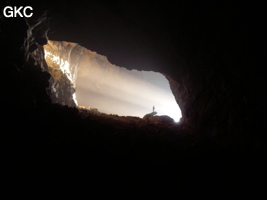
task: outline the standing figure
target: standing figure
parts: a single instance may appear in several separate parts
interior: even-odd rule
[[[153,113],[155,110],[155,106],[153,106]]]

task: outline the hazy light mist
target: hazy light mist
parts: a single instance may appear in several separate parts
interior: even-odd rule
[[[45,57],[48,64],[59,69],[66,74],[76,88],[76,93],[72,96],[78,106],[83,106],[92,108],[96,108],[101,112],[109,114],[116,114],[122,116],[137,116],[142,118],[146,114],[151,113],[154,105],[157,115],[167,115],[174,119],[177,123],[181,117],[181,111],[171,91],[168,80],[160,73],[149,71],[128,70],[122,67],[115,66],[108,61],[106,57],[86,49],[75,43],[66,42],[48,41],[48,44],[44,46],[45,52]]]
[[[96,108],[101,112],[109,114],[115,114],[123,116],[135,116],[142,117],[146,114],[152,112],[152,107],[155,106],[155,111],[160,115],[167,115],[173,118],[176,122],[180,120],[181,116],[181,112],[171,91],[168,80],[161,74],[156,72],[148,71],[127,70],[127,69],[113,65],[108,61],[106,57],[98,54],[89,50],[84,49],[84,55],[80,61],[78,68],[76,83],[76,96],[78,105]]]

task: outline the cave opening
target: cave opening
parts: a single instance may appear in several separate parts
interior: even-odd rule
[[[179,122],[182,116],[181,111],[171,90],[169,82],[164,75],[158,72],[131,70],[111,64],[106,57],[83,47],[75,43],[54,41],[49,40],[47,45],[44,45],[45,59],[48,66],[48,70],[52,77],[53,81],[50,81],[50,95],[53,102],[71,106],[75,106],[107,114],[113,114],[121,116],[131,116],[142,117],[147,114],[155,115],[159,116],[166,115],[172,118],[175,122]]]

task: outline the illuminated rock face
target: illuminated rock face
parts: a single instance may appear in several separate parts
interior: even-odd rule
[[[128,70],[111,64],[106,57],[86,49],[74,43],[50,41],[44,46],[45,52],[45,57],[51,74],[55,81],[50,84],[52,100],[57,103],[68,105],[74,105],[69,103],[72,98],[76,105],[97,108],[101,112],[109,114],[117,114],[121,116],[137,116],[142,117],[146,114],[151,112],[154,105],[158,115],[168,115],[178,122],[181,117],[181,112],[177,104],[170,88],[168,80],[161,73],[132,70]],[[68,103],[63,100],[67,98]]]
[[[80,57],[82,54],[82,48],[78,45],[74,43],[48,41],[48,45],[44,45],[45,54],[45,58],[48,66],[48,70],[51,75],[50,84],[50,96],[54,104],[55,103],[59,103],[63,105],[76,106],[77,104],[75,96],[75,82],[77,75],[77,68],[79,61]]]

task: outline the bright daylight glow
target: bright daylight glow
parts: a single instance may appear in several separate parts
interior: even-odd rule
[[[70,80],[73,82],[72,78],[71,77],[71,73],[69,68],[70,66],[68,61],[66,61],[58,56],[53,55],[51,52],[45,51],[45,58],[46,60],[49,59],[59,66],[61,70],[69,79]]]
[[[62,52],[55,56],[52,52],[45,51],[45,58],[59,65],[61,69],[73,83],[76,88],[76,93],[72,96],[77,99],[77,105],[87,107],[96,108],[101,112],[109,114],[116,114],[122,116],[137,116],[142,118],[146,114],[152,112],[152,107],[155,106],[156,115],[167,115],[174,119],[177,123],[181,117],[181,112],[171,91],[168,80],[161,74],[156,72],[148,71],[127,70],[127,69],[113,65],[108,61],[106,57],[81,47],[78,44],[75,48],[74,43],[67,43],[65,42],[63,47],[71,49],[69,51],[65,51],[68,55],[63,58],[58,55],[62,55]],[[59,44],[50,40],[48,44],[54,45],[53,47],[55,50],[55,44]],[[72,74],[74,61],[75,59],[75,75]],[[77,47],[82,48],[82,52],[77,50],[72,50]]]

